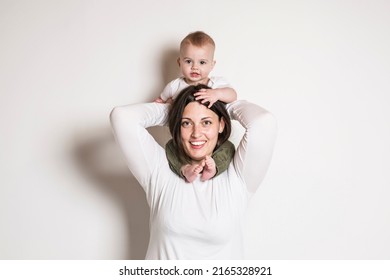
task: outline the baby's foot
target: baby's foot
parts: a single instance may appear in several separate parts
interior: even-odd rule
[[[155,99],[154,102],[163,104],[164,102],[165,104],[165,101],[159,97]]]
[[[204,163],[203,171],[202,173],[201,180],[204,181],[208,180],[214,177],[216,173],[216,168],[215,161],[210,156],[206,156]]]
[[[181,168],[181,172],[182,174],[185,178],[188,183],[192,183],[197,177],[203,169],[203,163],[199,164],[189,164],[185,165]]]

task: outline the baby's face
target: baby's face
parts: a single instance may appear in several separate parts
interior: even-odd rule
[[[214,47],[209,44],[199,47],[191,44],[187,44],[181,49],[180,56],[178,60],[179,65],[183,76],[188,84],[192,85],[203,84],[207,85],[210,73],[215,65],[214,56]]]

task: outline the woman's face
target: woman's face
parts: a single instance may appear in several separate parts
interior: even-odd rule
[[[181,139],[185,152],[192,160],[197,161],[204,159],[207,155],[211,156],[214,149],[217,143],[219,133],[223,131],[225,124],[223,120],[219,121],[217,114],[216,114],[205,106],[197,102],[191,102],[185,107],[181,121]]]

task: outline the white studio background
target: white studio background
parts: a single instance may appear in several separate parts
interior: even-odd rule
[[[240,99],[247,99],[269,109],[278,118],[279,132],[273,160],[267,176],[252,202],[246,223],[246,237],[247,257],[251,259],[390,259],[390,109],[390,2],[384,0],[276,1],[183,1],[179,0],[159,1],[98,1],[0,0],[0,259],[143,259],[148,241],[148,209],[143,192],[128,170],[111,134],[108,118],[111,109],[117,105],[150,101],[158,95],[166,83],[177,76],[176,57],[180,40],[191,31],[202,30],[210,34],[217,42],[215,75],[225,76],[236,87]],[[164,131],[154,130],[157,136]]]

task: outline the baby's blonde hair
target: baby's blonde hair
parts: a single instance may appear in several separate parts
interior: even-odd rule
[[[180,48],[181,49],[186,45],[191,44],[198,47],[201,47],[205,45],[209,44],[213,46],[214,49],[215,47],[215,43],[214,41],[209,35],[202,31],[197,31],[189,34],[181,41]]]

